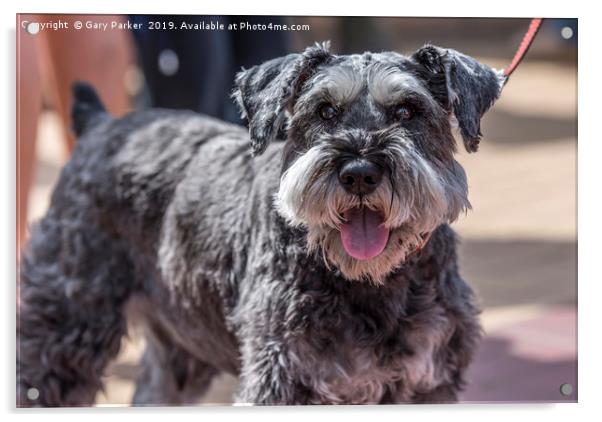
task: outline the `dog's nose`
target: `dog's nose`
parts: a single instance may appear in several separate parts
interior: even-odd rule
[[[345,163],[339,170],[339,181],[346,191],[357,194],[368,194],[374,191],[382,180],[383,170],[381,166],[364,159],[356,159]]]

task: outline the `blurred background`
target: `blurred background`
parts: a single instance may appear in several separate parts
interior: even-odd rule
[[[473,286],[483,308],[482,321],[487,334],[469,371],[467,388],[460,398],[466,402],[577,401],[577,280],[576,171],[577,161],[577,19],[547,19],[525,59],[512,76],[501,97],[482,122],[483,140],[478,154],[459,153],[459,159],[467,171],[472,210],[453,225],[461,237],[460,264],[463,277]],[[332,52],[341,54],[388,50],[409,54],[427,42],[456,49],[500,70],[509,64],[530,21],[526,19],[389,18],[197,16],[18,15],[17,90],[18,248],[27,237],[27,227],[44,215],[54,185],[74,143],[68,122],[69,86],[75,79],[93,82],[112,114],[121,115],[131,110],[154,106],[192,109],[235,122],[240,122],[228,96],[235,72],[289,52],[297,52],[316,41],[332,40]],[[134,326],[118,358],[108,369],[105,391],[98,394],[97,405],[129,405],[144,343]],[[229,404],[237,380],[225,374],[217,379],[202,403]],[[256,30],[170,29],[170,25],[233,24],[259,25]],[[66,22],[69,28],[43,29],[39,22]],[[106,30],[85,28],[86,21],[109,24]],[[294,31],[275,30],[283,24],[296,26]],[[73,29],[76,21],[85,23],[81,30]],[[110,28],[115,21],[125,27]]]

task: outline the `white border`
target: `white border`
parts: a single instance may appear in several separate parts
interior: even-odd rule
[[[126,2],[122,0],[101,0],[75,3],[67,0],[43,1],[22,0],[17,4],[2,1],[2,61],[0,82],[3,94],[0,126],[6,131],[2,148],[1,193],[3,201],[0,231],[3,238],[0,268],[4,269],[3,286],[4,312],[2,360],[4,378],[0,382],[2,407],[12,418],[17,412],[21,418],[59,420],[82,418],[98,421],[119,415],[140,416],[150,420],[163,420],[168,413],[174,413],[176,418],[239,418],[251,421],[271,419],[304,420],[321,416],[360,420],[368,418],[397,418],[427,420],[446,420],[450,419],[500,421],[540,417],[548,421],[592,419],[601,414],[597,407],[599,399],[602,352],[600,348],[599,306],[601,277],[598,271],[600,223],[602,213],[600,197],[602,193],[599,158],[602,141],[595,127],[600,118],[600,63],[599,44],[601,23],[594,7],[572,2],[532,2],[509,0],[501,2],[417,1],[411,2],[371,0],[367,2],[305,0],[298,2],[243,0],[164,1],[146,0],[142,3]],[[243,14],[394,16],[419,16],[572,17],[579,17],[579,165],[578,169],[579,189],[579,346],[579,404],[543,405],[503,405],[495,404],[440,406],[320,407],[252,409],[230,408],[97,409],[93,410],[14,411],[14,369],[15,185],[15,18],[16,12],[74,13]]]

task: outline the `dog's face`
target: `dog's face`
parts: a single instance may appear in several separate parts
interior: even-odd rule
[[[339,56],[329,53],[327,45],[315,45],[301,54],[293,54],[268,62],[237,74],[234,96],[248,121],[254,153],[259,155],[278,134],[286,137],[280,186],[275,199],[277,210],[290,224],[307,228],[307,248],[322,254],[327,264],[336,266],[347,279],[355,280],[364,279],[378,283],[417,249],[437,226],[454,220],[469,207],[465,172],[454,158],[456,147],[451,122],[457,123],[467,151],[476,151],[480,137],[480,118],[499,96],[502,79],[499,73],[456,51],[427,45],[409,57],[390,52],[385,53]]]

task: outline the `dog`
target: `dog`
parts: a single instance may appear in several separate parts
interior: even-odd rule
[[[215,375],[224,372],[239,376],[236,403],[275,405],[316,404],[455,403],[465,383],[464,375],[482,336],[475,296],[457,269],[456,236],[448,224],[470,208],[465,171],[455,159],[457,130],[467,151],[476,152],[481,136],[480,119],[500,95],[503,74],[453,49],[427,45],[408,56],[392,52],[335,55],[324,42],[239,72],[232,95],[249,129],[190,112],[152,109],[112,119],[90,85],[75,84],[72,117],[78,142],[56,185],[47,214],[32,230],[30,240],[22,252],[18,324],[17,393],[19,406],[79,406],[93,404],[106,366],[117,354],[131,318],[143,324],[147,343],[133,400],[134,405],[193,404],[199,401]]]

